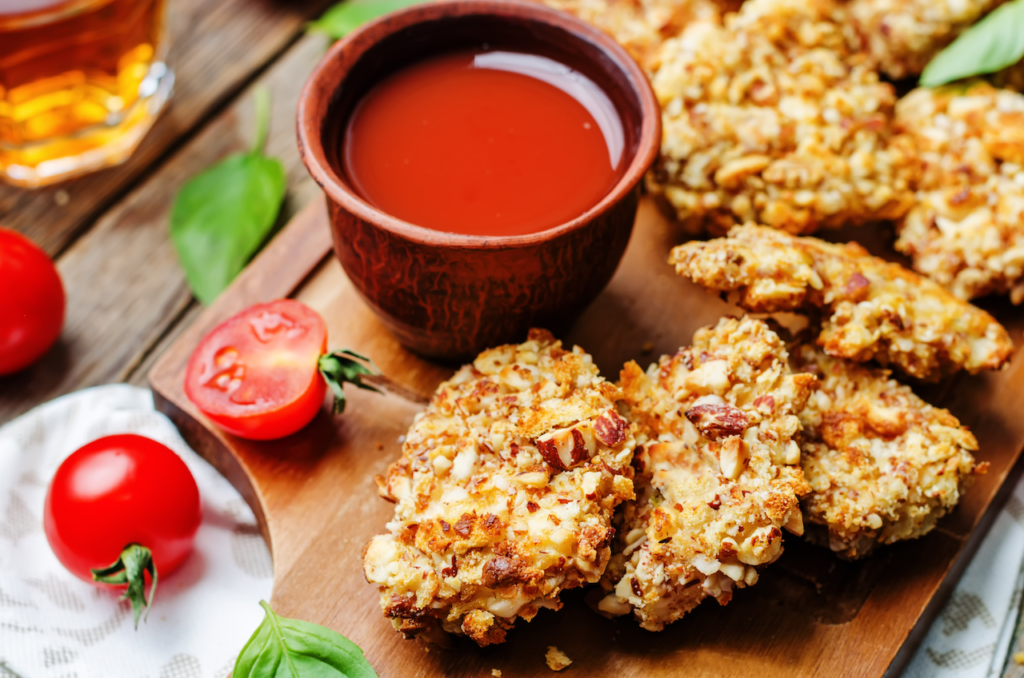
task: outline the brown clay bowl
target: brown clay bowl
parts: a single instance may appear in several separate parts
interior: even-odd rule
[[[361,28],[334,45],[309,78],[300,98],[297,123],[300,152],[309,171],[328,197],[336,255],[362,297],[403,344],[423,356],[450,361],[465,359],[490,346],[523,340],[529,327],[565,328],[603,288],[616,270],[630,237],[637,208],[640,181],[656,157],[661,136],[660,113],[653,93],[641,69],[611,38],[573,17],[533,3],[504,0],[457,0],[422,4],[390,14]],[[602,88],[617,107],[626,134],[625,171],[618,183],[597,205],[573,220],[537,234],[494,237],[446,233],[417,226],[379,211],[354,192],[342,168],[341,141],[349,112],[375,82],[403,66],[440,52],[485,44],[494,48],[513,49],[549,56],[585,74]]]

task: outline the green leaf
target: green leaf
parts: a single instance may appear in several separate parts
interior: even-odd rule
[[[265,87],[256,90],[257,130],[252,150],[244,154],[234,154],[191,179],[178,194],[171,213],[171,238],[192,291],[201,302],[208,305],[224,290],[257,252],[273,229],[284,198],[286,183],[284,169],[279,161],[262,155],[269,122],[269,94]]]
[[[346,399],[343,388],[343,383],[350,383],[362,389],[381,393],[380,389],[363,381],[362,376],[379,376],[379,371],[375,367],[370,359],[347,349],[320,356],[318,366],[319,370],[332,390],[335,397],[333,410],[335,414],[343,414],[346,404]],[[358,362],[368,363],[370,368]]]
[[[277,616],[264,600],[259,603],[266,610],[266,617],[241,651],[232,674],[233,678],[378,678],[359,647],[341,635],[317,624]]]
[[[349,0],[335,5],[328,10],[317,20],[307,24],[307,32],[325,34],[335,40],[340,39],[363,24],[385,14],[413,5],[422,3],[426,0]]]
[[[968,77],[993,73],[1017,63],[1024,55],[1024,0],[1015,0],[1001,6],[966,31],[930,61],[920,77],[920,85],[924,87],[935,87]]]

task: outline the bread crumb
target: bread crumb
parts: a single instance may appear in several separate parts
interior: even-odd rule
[[[502,672],[498,669],[492,669],[491,672],[491,676],[495,678],[501,678],[502,676]]]
[[[1024,652],[1018,652],[1013,654],[1013,659],[1016,664],[1020,665],[1024,665]]]
[[[641,349],[644,354],[648,354],[653,352],[654,348],[654,342],[648,341],[643,344]]]
[[[549,646],[546,653],[545,658],[547,664],[550,669],[554,671],[560,671],[568,667],[572,662],[565,653],[554,646]]]

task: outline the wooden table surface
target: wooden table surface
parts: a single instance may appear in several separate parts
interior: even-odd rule
[[[194,319],[201,306],[190,293],[169,238],[169,212],[178,190],[193,175],[233,152],[249,148],[254,127],[252,93],[256,86],[267,85],[273,101],[271,126],[266,152],[282,161],[287,174],[288,194],[278,222],[283,224],[320,193],[299,159],[295,135],[295,112],[300,88],[331,42],[325,36],[304,34],[305,24],[333,4],[331,0],[170,0],[168,21],[171,42],[168,60],[177,75],[173,99],[127,164],[35,192],[0,184],[0,225],[25,233],[52,256],[60,272],[68,297],[65,325],[60,340],[42,360],[19,374],[0,378],[0,424],[60,395],[86,387],[116,382],[145,385],[148,368],[169,342]]]
[[[0,184],[0,224],[24,233],[46,250],[57,263],[69,299],[62,338],[40,362],[18,374],[0,378],[0,425],[57,396],[91,386],[119,382],[145,386],[147,374],[154,361],[198,315],[202,306],[191,296],[169,238],[169,212],[176,193],[189,178],[229,154],[249,148],[254,127],[252,93],[257,86],[268,86],[273,102],[267,153],[283,161],[289,187],[278,225],[282,225],[321,193],[302,165],[295,140],[294,117],[298,95],[308,75],[330,45],[328,37],[304,34],[305,23],[321,14],[333,0],[169,0],[170,61],[177,76],[173,98],[132,158],[126,164],[35,192]]]

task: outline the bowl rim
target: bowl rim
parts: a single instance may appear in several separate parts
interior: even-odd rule
[[[422,245],[475,249],[506,249],[536,246],[585,227],[597,218],[612,209],[633,190],[653,163],[660,149],[661,133],[660,108],[650,83],[636,61],[608,35],[569,14],[527,0],[435,0],[398,10],[367,23],[335,43],[317,65],[307,80],[300,95],[296,121],[300,155],[309,172],[330,200],[352,215],[392,234]],[[356,49],[353,65],[373,46],[415,23],[475,15],[488,15],[542,23],[564,30],[578,39],[597,45],[624,74],[639,100],[640,132],[635,152],[619,180],[599,202],[574,219],[536,233],[504,236],[477,235],[445,232],[413,224],[379,210],[347,187],[328,162],[322,144],[322,118],[327,112],[334,94],[344,82],[347,70],[337,78],[332,77],[344,51]]]

